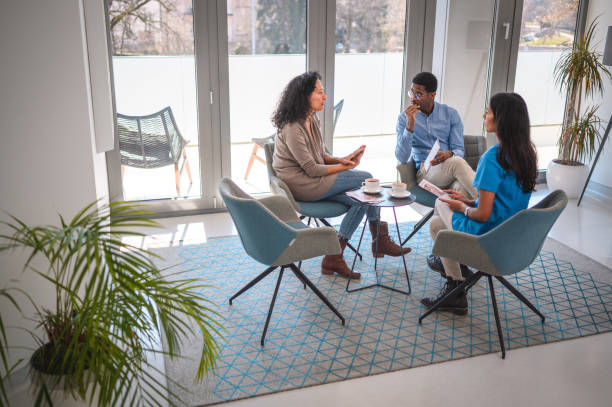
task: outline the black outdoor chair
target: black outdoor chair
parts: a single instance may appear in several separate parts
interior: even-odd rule
[[[177,196],[180,195],[180,179],[183,169],[186,169],[190,184],[193,183],[185,148],[188,143],[180,134],[170,107],[166,107],[160,111],[147,116],[129,116],[117,113],[117,122],[121,163],[121,173],[123,178],[126,166],[148,169],[174,165]],[[179,162],[181,155],[183,159],[183,165],[179,167]]]

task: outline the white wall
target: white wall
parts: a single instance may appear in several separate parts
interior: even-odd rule
[[[599,15],[598,28],[594,36],[594,43],[597,44],[595,48],[599,53],[603,54],[605,43],[605,37],[607,32],[608,26],[612,26],[612,2],[609,0],[590,0],[587,18],[587,25]],[[612,134],[609,135],[603,151],[599,159],[592,177],[592,180],[598,183],[612,188]],[[612,114],[612,81],[606,81],[604,88],[603,96],[594,100],[595,104],[600,104],[598,112],[599,117],[604,121],[602,131],[602,137],[608,122]],[[612,67],[607,68],[612,71]]]
[[[0,208],[32,224],[58,224],[57,212],[70,219],[81,208],[107,192],[104,156],[95,152],[91,126],[90,100],[88,94],[81,5],[79,0],[58,0],[50,1],[20,0],[1,2],[0,13],[0,126],[2,145],[0,149]],[[53,295],[47,284],[30,273],[19,274],[23,259],[20,255],[0,254],[0,287],[6,286],[11,278],[20,278],[18,285],[44,306],[51,306]],[[6,302],[0,302],[2,317],[8,325],[23,326],[29,323],[12,313]],[[21,346],[33,346],[33,341],[24,333],[11,330],[8,341]],[[12,360],[29,352],[21,350],[11,350]],[[0,218],[7,220],[3,212]]]

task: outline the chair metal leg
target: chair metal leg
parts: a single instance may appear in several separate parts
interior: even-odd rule
[[[306,290],[306,281],[303,279],[301,274],[298,274],[294,273],[298,279],[302,282],[304,290],[305,288]],[[302,261],[300,261],[297,266],[301,271],[301,265]]]
[[[497,280],[498,280],[510,291],[519,299],[541,318],[541,322],[544,323],[545,319],[544,315],[521,293],[504,278],[500,276],[496,276]]]
[[[432,208],[432,210],[422,217],[422,219],[413,227],[413,231],[409,234],[403,242],[401,242],[401,246],[404,246],[420,229],[433,215],[434,214],[434,210]]]
[[[410,295],[411,291],[411,287],[406,264],[405,257],[403,251],[401,255],[402,259],[408,287],[408,292]],[[396,229],[397,234],[398,238],[398,242],[401,242],[401,238],[398,221],[397,220],[395,207],[392,207],[393,211]],[[402,246],[399,247],[403,248]]]
[[[360,261],[362,261],[362,257],[361,253],[358,252],[350,243],[351,242],[347,242],[347,247],[351,250],[358,256]],[[319,219],[325,226],[334,228],[333,227],[327,220],[323,218],[319,218]]]
[[[279,267],[277,266],[271,266],[259,275],[240,290],[229,299],[229,304],[232,305],[232,301],[237,297],[243,293],[248,290],[273,271],[277,268]]]
[[[267,316],[265,324],[260,343],[261,343],[262,348],[264,346],[264,342],[268,327],[271,316],[275,303],[279,288],[282,278],[285,267],[285,266],[281,267],[281,268],[275,289]]]
[[[345,320],[343,316],[339,312],[320,291],[307,277],[302,271],[293,264],[289,264],[288,267],[290,267],[294,274],[309,286],[312,291],[339,317],[342,322],[342,325],[345,325]]]
[[[501,328],[501,324],[499,318],[498,309],[495,295],[494,290],[492,277],[488,274],[488,280],[491,296],[493,307],[497,328],[500,345],[501,346],[502,358],[503,360],[505,357],[505,350],[502,331]]]
[[[423,319],[438,309],[441,304],[449,297],[453,295],[460,290],[464,290],[468,287],[476,283],[484,274],[483,272],[479,271],[474,274],[464,281],[454,289],[441,298],[430,308],[422,315],[419,318],[419,324],[421,324]]]

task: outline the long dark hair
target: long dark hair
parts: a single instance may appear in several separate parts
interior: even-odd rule
[[[511,170],[515,173],[518,185],[526,193],[534,190],[537,176],[537,156],[535,147],[530,138],[530,124],[527,106],[523,98],[515,93],[498,93],[492,97],[489,104],[497,126],[497,134],[500,141],[497,159],[503,169],[507,171]]]
[[[290,81],[282,93],[276,109],[272,116],[272,122],[279,132],[285,124],[291,123],[305,119],[310,109],[309,97],[315,89],[316,81],[321,79],[321,75],[318,72],[312,71],[297,76]]]

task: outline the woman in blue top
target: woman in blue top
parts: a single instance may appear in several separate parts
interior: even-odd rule
[[[537,173],[537,159],[535,147],[530,138],[530,125],[527,107],[522,97],[515,93],[498,93],[491,98],[488,109],[483,116],[486,130],[496,134],[498,143],[487,150],[479,161],[474,179],[473,186],[477,188],[478,196],[476,200],[470,200],[459,192],[452,190],[445,190],[449,197],[441,197],[436,201],[435,214],[430,224],[430,232],[433,240],[441,229],[449,229],[476,235],[484,234],[521,210],[527,208],[531,193],[534,189]],[[440,298],[456,287],[471,272],[467,267],[447,258],[439,258],[429,255],[428,265],[434,270],[447,277],[447,282],[437,298],[424,298],[420,302],[429,308]],[[467,313],[467,293],[463,291],[458,294],[448,298],[439,309],[462,315]]]

